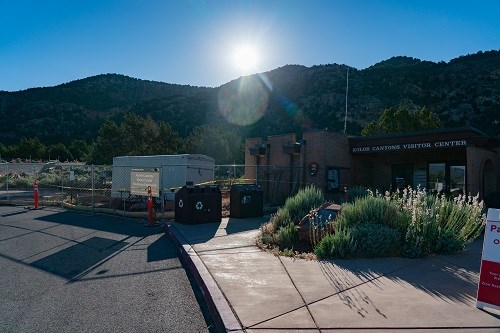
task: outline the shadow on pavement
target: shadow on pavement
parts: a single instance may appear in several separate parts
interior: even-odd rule
[[[469,245],[464,253],[452,255],[435,255],[420,259],[392,258],[363,260],[365,259],[351,260],[321,261],[320,265],[323,273],[331,285],[340,290],[339,295],[345,304],[353,308],[357,308],[357,304],[370,303],[369,297],[361,291],[351,289],[359,283],[369,282],[374,286],[384,290],[384,281],[379,277],[383,277],[404,288],[408,284],[434,297],[449,302],[458,302],[470,305],[476,299],[481,253],[476,250],[482,246],[482,238]],[[353,274],[356,278],[356,282],[351,275],[346,272]],[[340,295],[347,290],[347,296]]]
[[[269,220],[269,217],[243,219],[233,218],[230,217],[227,224],[225,228],[228,235],[236,233],[243,232],[260,228],[261,225]]]
[[[2,217],[6,217],[22,214],[26,213],[28,211],[25,209],[17,211],[16,211],[4,214],[1,214],[0,216]]]
[[[159,238],[154,242],[147,247],[147,262],[152,262],[166,260],[176,258],[178,257],[177,250],[175,247],[171,246],[171,241],[165,233],[164,235]]]
[[[227,236],[234,234],[248,231],[258,229],[261,225],[269,220],[269,216],[262,217],[241,219],[229,217],[230,218],[223,218],[221,222],[198,224],[189,224],[175,223],[176,226],[189,241],[192,245],[206,242],[214,238]]]
[[[83,215],[85,214],[69,211],[63,211],[52,214],[36,218],[38,220],[72,226],[97,230],[102,231],[137,237],[143,237],[164,231],[160,228],[145,228],[141,223],[131,223],[129,219],[125,224],[122,217],[115,217],[95,215]]]
[[[70,247],[36,261],[30,265],[50,273],[60,276],[69,280],[76,277],[101,261],[126,246],[129,243],[98,237],[93,237]]]
[[[4,253],[4,257],[70,280],[78,279],[81,275],[107,258],[114,256],[126,247],[155,234],[164,233],[163,228],[146,228],[143,224],[117,217],[83,214],[79,212],[67,211],[50,212],[46,215],[34,217],[30,215],[28,210],[19,211],[3,214],[6,215],[19,214],[23,212],[28,212],[27,220],[50,222],[72,227],[106,232],[110,234],[109,239],[105,234],[82,240],[74,239],[76,243],[57,252],[46,256],[31,263],[24,262]],[[170,259],[178,257],[175,248],[170,245],[168,237],[164,234],[147,246],[147,261],[152,262]],[[42,231],[34,230],[34,235],[40,232],[47,237],[63,238],[65,242],[69,241],[60,235],[46,233],[46,229]],[[42,245],[38,253],[29,256],[39,255],[53,248]],[[122,240],[113,239],[112,233],[124,236]],[[15,237],[23,237],[22,233]],[[86,237],[87,233],[81,237]]]

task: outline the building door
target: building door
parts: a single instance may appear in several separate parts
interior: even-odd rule
[[[393,164],[392,167],[391,180],[392,178],[392,186],[393,190],[402,189],[413,185],[413,174],[414,168],[413,164]]]

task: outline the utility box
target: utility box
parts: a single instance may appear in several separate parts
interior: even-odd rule
[[[166,155],[144,156],[122,156],[113,158],[112,187],[112,197],[119,198],[125,198],[130,196],[131,184],[131,172],[139,169],[159,172],[159,183],[160,195],[166,200],[174,200],[177,191],[189,181],[196,185],[214,181],[214,171],[215,163],[214,159],[208,156],[199,154],[184,154],[182,155]]]
[[[230,193],[230,216],[236,218],[242,218],[259,217],[263,216],[263,191],[259,185],[255,184],[235,184],[231,186]]]
[[[217,222],[221,222],[222,218],[222,199],[220,189],[218,185],[199,186],[187,185],[178,190],[175,196],[175,221],[182,223],[193,224]]]

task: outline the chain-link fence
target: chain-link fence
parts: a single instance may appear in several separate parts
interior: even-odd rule
[[[16,204],[27,204],[32,201],[35,181],[37,181],[38,188],[39,202],[47,205],[67,203],[91,207],[109,206],[111,182],[111,166],[103,166],[86,165],[81,163],[69,163],[52,162],[48,163],[0,163],[0,201]]]
[[[40,205],[63,205],[89,209],[108,209],[126,212],[147,212],[147,191],[142,195],[134,194],[131,190],[131,166],[87,165],[82,163],[0,163],[0,203],[6,203],[30,206],[33,202],[35,178],[37,180],[39,201]],[[296,193],[299,189],[312,184],[325,191],[325,195],[341,195],[344,185],[350,183],[350,169],[344,169],[321,167],[314,174],[302,167],[255,165],[217,165],[213,168],[200,165],[168,165],[157,169],[159,180],[159,197],[155,196],[155,209],[163,213],[174,210],[175,191],[190,181],[195,185],[215,184],[220,186],[223,202],[223,209],[229,209],[229,192],[232,184],[259,184],[263,191],[264,206],[276,206],[283,204],[286,198]],[[328,179],[330,174],[334,174],[337,179]]]

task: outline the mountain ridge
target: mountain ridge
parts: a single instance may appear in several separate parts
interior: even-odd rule
[[[219,112],[221,90],[239,85],[246,80],[260,81],[267,96],[266,109],[262,117],[254,124],[245,124],[238,127],[242,136],[262,136],[292,132],[300,133],[305,130],[326,127],[334,131],[342,131],[345,112],[345,94],[347,65],[327,64],[307,67],[302,65],[286,65],[263,73],[242,77],[215,88],[175,84],[134,78],[121,74],[101,74],[71,81],[51,87],[32,88],[14,92],[0,91],[0,118],[4,119],[0,125],[0,143],[13,143],[24,137],[38,137],[45,143],[68,142],[76,138],[83,138],[89,142],[94,140],[103,121],[107,118],[119,121],[127,111],[143,116],[150,115],[154,120],[168,122],[182,137],[186,137],[197,126],[207,123],[224,121]],[[402,105],[412,108],[427,107],[441,119],[443,127],[451,127],[469,124],[491,135],[498,135],[500,131],[500,99],[499,94],[500,50],[492,50],[458,57],[447,62],[432,62],[405,56],[397,56],[384,60],[364,69],[349,68],[348,133],[358,135],[365,124],[377,118],[385,108]],[[300,114],[300,121],[291,117],[290,108],[294,109],[294,117]]]

